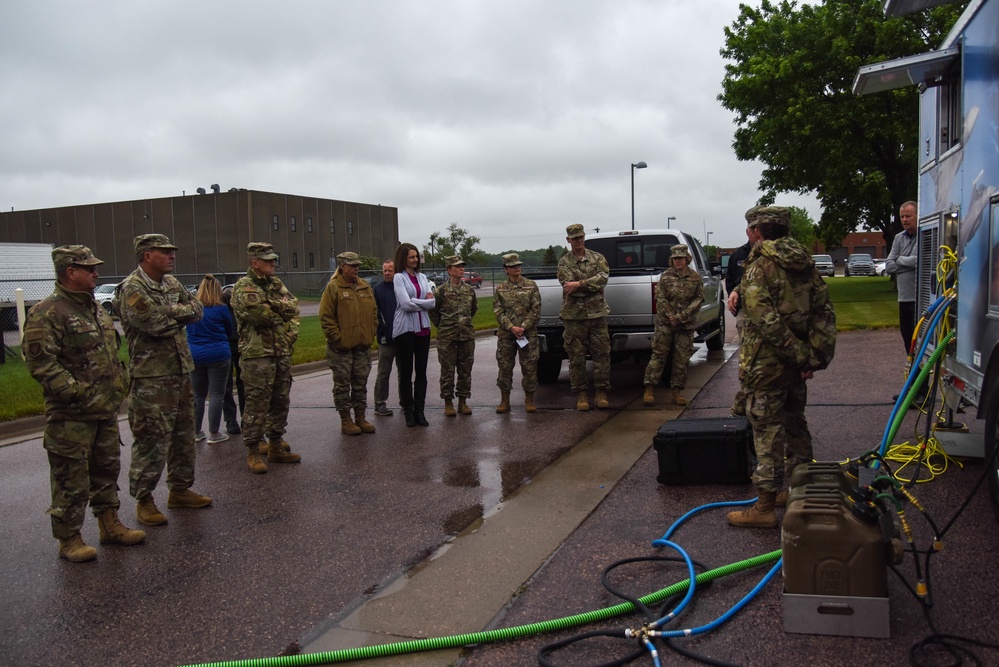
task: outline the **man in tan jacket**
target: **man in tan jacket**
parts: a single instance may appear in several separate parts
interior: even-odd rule
[[[377,329],[377,306],[371,286],[358,275],[361,260],[355,252],[343,252],[337,256],[338,267],[323,293],[319,310],[321,326],[327,340],[326,356],[332,372],[334,405],[341,417],[341,433],[348,435],[375,432],[375,427],[365,419],[368,377],[371,369],[370,349]],[[354,419],[350,419],[353,407]]]

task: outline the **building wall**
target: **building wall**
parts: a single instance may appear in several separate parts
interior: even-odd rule
[[[225,192],[21,211],[0,212],[0,241],[87,245],[106,263],[102,268],[102,283],[127,276],[136,265],[132,242],[137,235],[153,232],[167,234],[178,248],[175,274],[186,283],[195,283],[206,273],[216,273],[234,279],[246,270],[245,246],[252,241],[270,241],[281,257],[278,275],[294,290],[313,292],[325,284],[336,254],[348,250],[381,259],[392,256],[399,242],[398,209],[394,207],[250,190],[233,190]]]

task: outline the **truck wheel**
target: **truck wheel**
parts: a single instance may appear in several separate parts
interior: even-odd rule
[[[548,354],[539,356],[538,365],[538,380],[540,384],[556,384],[561,373],[562,359]]]
[[[984,438],[984,453],[988,477],[989,494],[997,520],[999,520],[999,454],[996,450],[999,446],[999,380],[995,380],[989,393],[989,399],[985,416],[986,420]]]
[[[713,336],[706,341],[706,346],[709,351],[716,351],[724,349],[725,339],[725,333],[726,329],[725,324],[725,310],[723,306],[718,322],[717,331],[717,335]]]

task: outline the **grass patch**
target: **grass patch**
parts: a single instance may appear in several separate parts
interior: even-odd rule
[[[41,414],[43,410],[43,397],[41,387],[29,374],[23,360],[20,356],[20,347],[14,348],[17,353],[15,358],[8,357],[5,364],[0,364],[0,385],[3,389],[4,399],[0,404],[0,421],[6,421],[26,416]]]
[[[844,278],[838,277],[826,280],[836,313],[838,331],[866,330],[899,327],[899,321],[896,290],[894,282],[885,277],[858,277]]]

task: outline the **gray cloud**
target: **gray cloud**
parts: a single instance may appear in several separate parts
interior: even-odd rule
[[[7,93],[0,101],[4,148],[0,156],[0,207],[21,209],[179,194],[211,183],[399,206],[401,238],[420,244],[453,221],[482,238],[486,251],[562,244],[569,221],[609,230],[631,226],[630,163],[645,160],[650,167],[634,174],[637,226],[663,226],[668,215],[699,236],[711,230],[711,242],[734,246],[744,241],[742,213],[756,201],[760,165],[739,163],[731,152],[732,116],[715,101],[723,74],[722,30],[738,16],[738,0],[581,0],[574,2],[403,0],[300,0],[272,5],[232,1],[154,3],[37,1],[0,6],[5,38],[0,44],[0,82]],[[790,197],[781,200],[819,213],[813,199]]]

